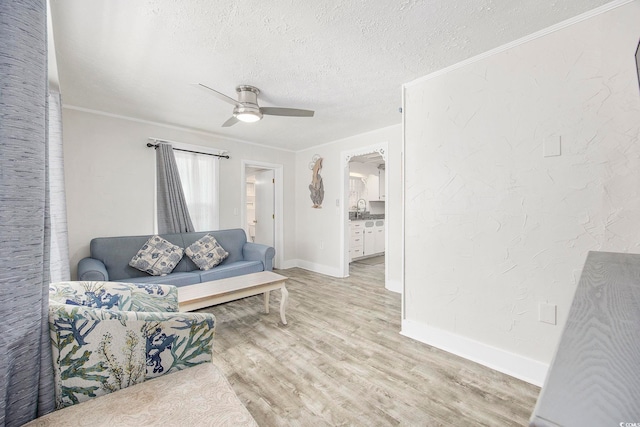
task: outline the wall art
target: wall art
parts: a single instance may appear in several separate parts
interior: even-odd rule
[[[638,43],[638,47],[637,47],[635,56],[637,69],[637,74],[638,78],[639,88],[640,90],[640,40]]]
[[[322,207],[322,204],[324,196],[324,188],[322,178],[320,174],[322,167],[323,158],[316,154],[313,156],[312,160],[309,165],[309,167],[312,171],[312,181],[309,187],[310,193],[310,197],[313,203],[312,207],[317,209]]]

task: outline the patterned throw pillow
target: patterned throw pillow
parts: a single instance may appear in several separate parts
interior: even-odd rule
[[[132,259],[129,263],[130,266],[154,276],[163,276],[171,272],[182,258],[184,253],[182,248],[171,243],[157,235],[154,235],[149,239]]]
[[[229,255],[211,234],[207,234],[187,248],[186,247],[185,254],[202,270],[209,270],[222,262]]]

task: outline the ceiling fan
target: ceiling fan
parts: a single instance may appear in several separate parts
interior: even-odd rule
[[[199,83],[200,87],[208,90],[219,99],[234,105],[233,116],[226,121],[221,127],[228,127],[234,125],[239,121],[246,122],[255,122],[261,120],[264,115],[286,116],[297,117],[313,117],[315,111],[302,109],[271,107],[259,107],[257,99],[260,90],[255,87],[247,85],[241,85],[236,88],[238,95],[238,101],[203,84]]]

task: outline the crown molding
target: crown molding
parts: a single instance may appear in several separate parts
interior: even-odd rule
[[[67,104],[63,104],[64,109],[72,110],[119,119],[135,122],[143,124],[152,125],[166,128],[214,138],[255,146],[263,148],[294,153],[295,151],[287,149],[270,146],[249,141],[233,138],[219,134],[190,128],[147,120],[101,111]]]

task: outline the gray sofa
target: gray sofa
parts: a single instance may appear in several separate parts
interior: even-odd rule
[[[138,251],[152,235],[93,238],[90,244],[90,256],[81,260],[78,265],[78,281],[116,281],[132,283],[155,283],[182,286],[263,271],[273,270],[274,247],[248,242],[243,228],[216,231],[163,234],[159,236],[184,249],[208,233],[212,234],[229,255],[221,264],[209,270],[202,271],[185,255],[170,274],[163,276],[153,276],[129,266],[129,262]]]

